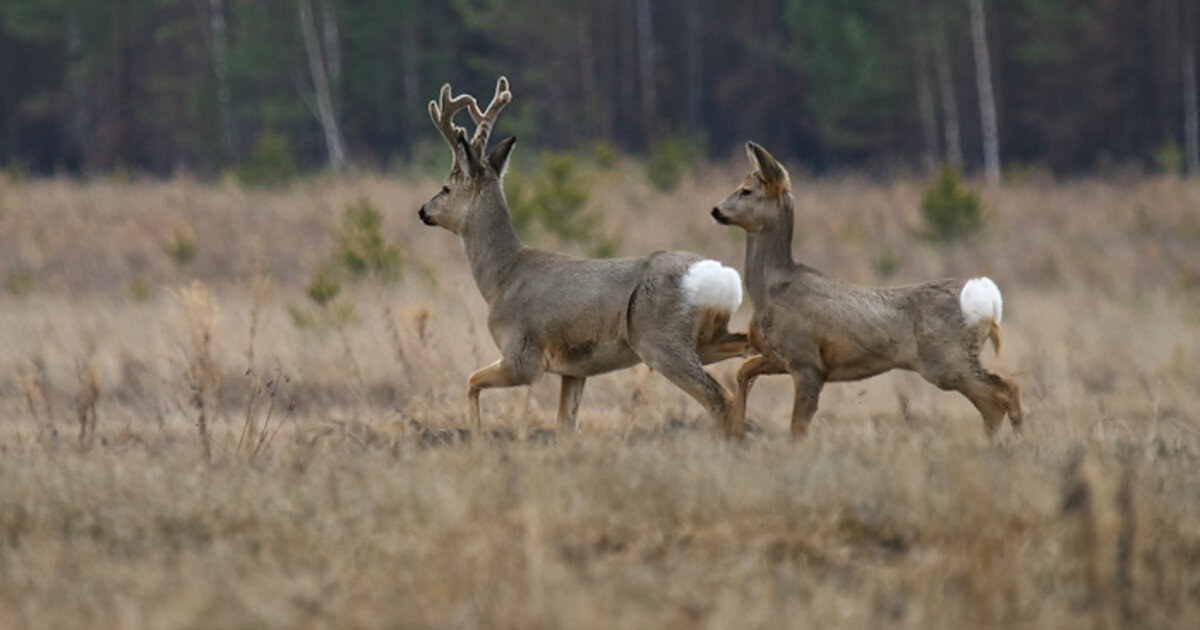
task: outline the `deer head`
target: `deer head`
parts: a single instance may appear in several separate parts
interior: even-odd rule
[[[773,220],[775,215],[784,211],[784,198],[790,191],[790,180],[787,170],[764,148],[753,142],[748,142],[746,147],[748,156],[755,170],[746,177],[742,185],[712,210],[712,216],[719,223],[741,227],[749,232],[761,231],[765,225]]]
[[[442,86],[438,101],[429,102],[430,117],[452,150],[453,160],[451,170],[440,191],[421,208],[418,214],[422,221],[428,225],[442,227],[454,233],[460,233],[475,200],[481,191],[492,186],[498,188],[516,138],[508,138],[487,154],[487,146],[491,131],[500,112],[512,99],[507,79],[503,76],[498,80],[494,97],[486,109],[481,111],[475,98],[467,93],[452,98],[450,84]],[[474,135],[468,140],[467,130],[453,122],[454,115],[466,108],[476,125]]]

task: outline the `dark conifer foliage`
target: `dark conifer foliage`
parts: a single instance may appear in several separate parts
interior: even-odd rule
[[[722,158],[753,138],[812,170],[922,168],[961,156],[966,171],[982,170],[984,149],[975,48],[967,0],[448,0],[0,0],[0,164],[38,174],[127,171],[166,174],[181,170],[216,176],[245,162],[262,134],[283,134],[306,170],[327,167],[332,120],[338,127],[351,165],[382,168],[423,162],[435,140],[424,107],[444,81],[481,94],[503,73],[524,96],[500,133],[521,135],[524,146],[585,150],[601,140],[631,153],[646,154],[658,143],[687,136]],[[1187,0],[985,0],[986,40],[1001,162],[1076,173],[1126,166],[1148,169],[1198,168],[1195,113],[1197,13]]]

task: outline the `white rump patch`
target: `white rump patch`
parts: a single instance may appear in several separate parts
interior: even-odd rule
[[[740,306],[742,299],[742,283],[739,273],[734,269],[723,265],[718,261],[707,259],[692,263],[682,278],[681,286],[689,304],[698,307],[712,308],[731,314]]]
[[[995,283],[988,276],[968,280],[964,285],[960,294],[960,306],[965,320],[968,326],[972,327],[982,322],[990,320],[997,324],[1001,323],[1003,305],[1001,294]]]

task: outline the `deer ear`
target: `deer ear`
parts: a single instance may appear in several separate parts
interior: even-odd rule
[[[457,151],[459,162],[472,177],[478,176],[483,170],[483,166],[480,161],[479,157],[472,148],[470,141],[467,138],[465,132],[460,131],[457,135],[456,142]]]
[[[498,144],[489,154],[487,159],[489,164],[498,177],[502,179],[506,171],[509,158],[516,140],[516,137],[509,137]]]
[[[754,142],[748,142],[746,147],[748,157],[765,184],[770,188],[785,193],[790,187],[790,179],[786,170],[766,149]]]

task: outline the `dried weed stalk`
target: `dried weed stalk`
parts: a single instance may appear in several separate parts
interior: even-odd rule
[[[94,350],[89,350],[86,358],[77,362],[76,367],[80,385],[80,390],[76,397],[76,410],[78,421],[80,426],[79,443],[82,448],[90,446],[94,438],[97,421],[97,413],[96,406],[99,396],[99,383],[94,362]]]
[[[208,428],[209,400],[218,383],[218,371],[212,355],[212,338],[217,315],[217,310],[210,292],[200,281],[194,281],[191,286],[179,292],[178,297],[186,321],[190,344],[184,376],[191,393],[190,402],[197,412],[197,427],[206,460],[211,460],[211,446]]]
[[[250,320],[250,327],[246,353],[247,367],[245,372],[249,394],[242,430],[234,453],[241,455],[243,447],[247,447],[250,458],[266,452],[284,423],[278,421],[273,428],[271,423],[276,407],[278,392],[280,384],[290,382],[290,378],[282,371],[282,366],[277,359],[274,371],[268,376],[260,376],[255,370],[255,346],[262,308],[270,291],[270,278],[264,273],[260,273],[254,284],[253,292],[254,298]],[[261,426],[257,423],[264,397],[266,401],[265,415]]]
[[[246,374],[251,384],[250,395],[242,430],[235,452],[240,455],[244,446],[249,457],[256,457],[268,450],[284,423],[282,419],[271,425],[277,405],[279,388],[282,383],[290,383],[290,379],[283,371],[281,365],[277,363],[271,376],[261,377],[249,369]],[[261,426],[257,423],[257,419],[265,400],[266,409]],[[289,413],[293,410],[293,406],[289,404],[287,409]]]

